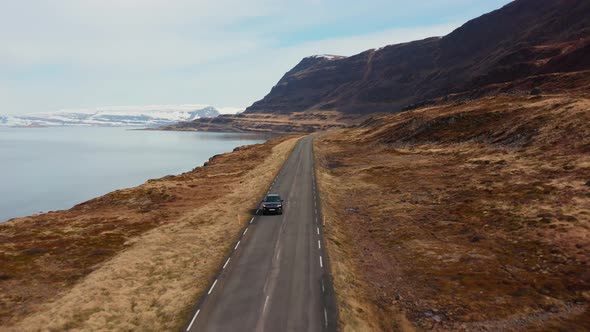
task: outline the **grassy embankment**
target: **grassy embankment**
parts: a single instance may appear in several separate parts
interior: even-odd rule
[[[499,96],[420,109],[415,111],[374,118],[357,128],[332,132],[315,141],[318,175],[327,222],[325,231],[339,303],[341,324],[344,331],[480,330],[565,331],[589,331],[590,324],[590,94],[530,96]]]
[[[195,301],[207,286],[252,211],[296,143],[297,138],[282,137],[266,143],[238,148],[234,152],[214,157],[204,166],[183,174],[149,181],[138,187],[116,191],[76,206],[72,209],[12,220],[0,225],[0,330],[10,331],[117,330],[166,331],[175,330],[184,324]]]

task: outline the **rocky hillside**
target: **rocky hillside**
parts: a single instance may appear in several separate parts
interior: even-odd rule
[[[336,111],[353,114],[362,113],[400,111],[410,105],[453,94],[530,77],[536,77],[532,87],[544,87],[545,83],[554,79],[551,74],[590,69],[590,2],[586,0],[516,0],[502,8],[468,22],[445,37],[437,37],[370,50],[351,57],[319,56],[305,58],[281,79],[268,95],[248,108],[245,114],[260,113],[286,114],[302,111]]]
[[[491,96],[470,101],[452,102],[401,113],[375,116],[355,128],[330,132],[316,140],[315,147],[323,209],[327,221],[325,227],[326,245],[332,265],[342,331],[590,331],[590,157],[590,91],[582,91],[531,96],[515,95]]]

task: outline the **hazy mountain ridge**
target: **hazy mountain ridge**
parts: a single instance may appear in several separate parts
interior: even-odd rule
[[[202,118],[212,118],[217,117],[220,113],[215,107],[202,105],[185,105],[175,106],[156,105],[144,107],[122,107],[100,108],[88,110],[67,110],[56,112],[24,115],[20,116],[0,116],[0,126],[16,127],[31,126],[74,126],[78,125],[89,126],[147,126],[145,127],[168,125],[183,121],[190,121]]]

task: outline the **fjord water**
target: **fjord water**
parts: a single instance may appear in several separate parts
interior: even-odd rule
[[[0,222],[16,217],[54,210],[67,209],[74,205],[117,189],[139,185],[149,179],[185,172],[201,165],[213,155],[230,151],[238,146],[263,142],[267,137],[250,135],[192,132],[152,131],[130,130],[126,128],[86,127],[48,127],[46,128],[0,128]]]

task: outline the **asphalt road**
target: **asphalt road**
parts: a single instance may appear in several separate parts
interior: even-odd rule
[[[322,235],[322,221],[319,197],[317,193],[314,174],[312,142],[313,137],[309,136],[300,140],[269,189],[269,193],[279,193],[285,201],[283,215],[255,215],[250,222],[228,258],[220,268],[219,273],[197,305],[184,330],[189,331],[336,331],[336,311]]]

